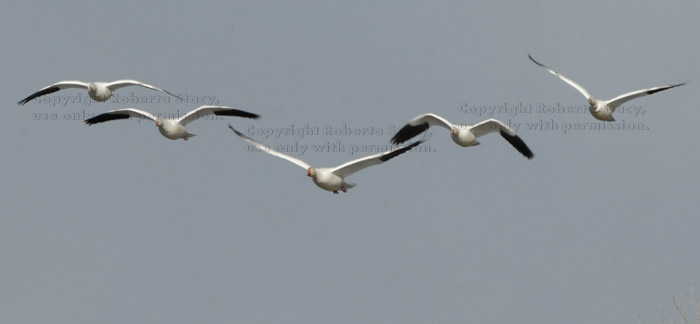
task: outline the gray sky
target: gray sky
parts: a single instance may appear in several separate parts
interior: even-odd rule
[[[260,1],[173,3],[24,1],[8,3],[1,14],[4,115],[0,122],[3,159],[0,180],[0,323],[634,323],[641,314],[649,324],[674,314],[671,296],[681,296],[700,278],[698,136],[695,130],[700,114],[697,100],[699,5],[696,1],[485,2],[478,4],[463,1],[403,2]],[[347,178],[358,186],[338,196],[317,188],[298,166],[260,152],[253,152],[226,127],[228,123],[265,144],[288,147],[291,154],[317,166],[333,166],[369,153],[352,152],[387,144],[394,131],[416,115],[432,111],[456,123],[475,123],[491,116],[512,124],[537,156],[529,162],[496,134],[484,137],[478,147],[460,148],[451,141],[445,129],[430,129],[424,152],[411,152]],[[236,118],[194,121],[187,128],[198,136],[186,142],[165,140],[150,122],[118,121],[86,127],[82,118],[121,107],[135,107],[157,113],[181,113],[211,102],[261,114],[259,121]],[[688,85],[629,102],[615,117],[627,130],[578,130],[598,123],[588,112],[574,113],[551,108],[585,106],[583,95],[527,60],[527,53],[583,85],[597,98],[606,99],[631,90],[688,81]],[[14,104],[42,87],[60,80],[109,81],[124,78],[137,79],[183,95],[184,103],[144,88],[120,88],[118,101],[63,103],[86,92],[68,89],[21,107]],[[318,134],[265,136],[288,127],[319,129]],[[517,114],[488,110],[502,106],[534,108]],[[319,152],[321,146],[332,143],[345,151]],[[542,121],[558,127],[552,131],[534,128]]]

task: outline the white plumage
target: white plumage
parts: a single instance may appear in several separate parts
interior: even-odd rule
[[[314,168],[309,164],[299,159],[274,150],[267,146],[262,144],[239,132],[230,125],[229,126],[237,135],[264,152],[291,162],[305,169],[307,176],[311,177],[313,182],[319,187],[325,190],[338,194],[339,190],[345,192],[356,185],[352,183],[346,182],[345,178],[356,172],[368,167],[385,162],[407,151],[420,144],[421,140],[406,146],[381,153],[353,160],[332,168]]]
[[[681,83],[672,85],[655,87],[633,91],[618,96],[609,100],[598,100],[591,96],[586,89],[573,81],[550,68],[538,62],[528,53],[528,56],[533,62],[570,85],[576,89],[587,98],[590,113],[597,119],[604,121],[615,121],[613,114],[616,108],[628,101],[637,98],[683,85],[686,83]]]
[[[188,123],[205,116],[213,114],[219,116],[232,116],[255,119],[259,118],[259,115],[240,110],[225,106],[201,106],[189,112],[183,116],[177,119],[165,119],[157,116],[145,111],[134,108],[126,108],[113,110],[85,120],[86,125],[91,125],[108,121],[120,119],[127,119],[131,117],[146,118],[154,121],[160,133],[165,137],[172,140],[181,139],[186,140],[196,135],[187,131],[185,127]]]
[[[128,86],[139,86],[162,92],[180,99],[181,98],[163,89],[135,80],[120,80],[109,82],[86,82],[71,80],[73,81],[60,81],[45,87],[30,95],[17,103],[23,105],[32,100],[38,97],[65,89],[72,88],[87,89],[89,97],[96,101],[103,102],[107,100],[112,96],[112,92],[120,88]]]

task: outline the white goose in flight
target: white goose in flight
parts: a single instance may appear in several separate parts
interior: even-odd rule
[[[238,136],[259,149],[267,153],[289,161],[305,169],[307,176],[311,177],[313,182],[322,189],[338,194],[339,190],[345,192],[356,185],[352,183],[345,182],[345,178],[356,172],[368,167],[385,162],[407,151],[420,144],[421,140],[406,146],[381,153],[353,160],[332,168],[315,168],[301,160],[276,151],[266,146],[239,132],[230,125],[229,126]]]
[[[84,121],[88,125],[119,119],[127,119],[131,117],[137,117],[149,119],[154,121],[160,133],[165,137],[172,140],[182,139],[186,140],[197,135],[188,132],[185,127],[188,123],[205,116],[212,114],[219,116],[231,116],[247,118],[258,119],[259,115],[240,110],[225,106],[201,106],[189,112],[183,116],[177,119],[165,119],[157,116],[145,111],[134,108],[126,108],[113,110],[90,118]]]
[[[684,85],[686,83],[681,83],[672,85],[655,87],[634,91],[620,95],[610,100],[598,100],[593,97],[581,86],[550,68],[538,62],[528,53],[528,56],[533,62],[570,85],[576,89],[586,97],[588,101],[590,113],[597,119],[603,121],[615,121],[612,115],[617,107],[632,99],[656,93],[665,90]]]
[[[392,144],[400,144],[416,136],[434,126],[439,126],[450,130],[450,134],[453,141],[460,146],[465,147],[479,145],[478,137],[492,132],[499,131],[502,137],[505,139],[522,154],[529,159],[533,158],[534,154],[513,130],[505,124],[495,119],[489,119],[471,126],[465,125],[456,125],[437,115],[432,113],[426,113],[413,118],[394,135],[391,139]]]
[[[44,95],[56,92],[63,89],[74,88],[87,89],[89,97],[96,101],[103,102],[107,100],[112,96],[112,92],[120,88],[128,86],[139,86],[162,92],[180,99],[180,97],[163,89],[144,83],[134,80],[116,80],[118,81],[106,82],[94,82],[70,81],[60,81],[45,87],[30,95],[17,103],[23,105],[36,98]]]

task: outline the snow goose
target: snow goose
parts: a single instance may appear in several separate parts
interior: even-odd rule
[[[676,87],[684,85],[686,83],[681,83],[672,85],[655,87],[629,92],[618,96],[609,100],[598,100],[591,96],[583,87],[571,80],[555,71],[547,66],[536,61],[529,53],[528,56],[533,62],[570,85],[576,89],[586,97],[588,101],[590,113],[597,119],[603,121],[616,121],[612,115],[617,107],[626,102],[635,98],[645,96]]]
[[[88,125],[119,119],[127,119],[131,117],[138,117],[153,120],[158,128],[159,132],[165,137],[172,140],[181,139],[187,140],[196,135],[188,132],[185,127],[188,123],[205,116],[212,114],[219,116],[231,116],[258,119],[259,115],[225,106],[201,106],[189,112],[183,116],[177,119],[165,119],[157,116],[145,111],[134,108],[127,108],[112,110],[102,114],[95,116],[84,121]]]
[[[134,80],[119,80],[111,82],[94,82],[70,81],[62,81],[52,84],[41,89],[18,102],[19,105],[23,105],[32,100],[38,97],[59,91],[60,90],[70,88],[74,88],[87,89],[89,97],[96,101],[103,102],[107,100],[112,96],[112,92],[120,88],[128,86],[139,86],[166,93],[179,99],[182,99],[180,97],[163,89],[144,83]]]
[[[507,141],[528,159],[532,159],[534,155],[528,147],[512,129],[505,124],[495,119],[488,119],[474,125],[456,125],[437,115],[432,113],[426,113],[413,118],[394,135],[391,139],[392,144],[400,144],[416,136],[425,131],[432,126],[439,126],[450,130],[450,134],[453,141],[457,144],[464,147],[479,145],[478,137],[495,131],[499,131],[502,137]]]
[[[345,192],[349,189],[355,186],[355,184],[347,182],[344,179],[352,174],[365,168],[385,162],[421,144],[421,140],[405,146],[381,153],[364,157],[350,161],[333,168],[315,168],[301,160],[276,151],[239,132],[230,125],[228,126],[240,137],[260,150],[270,154],[289,161],[305,169],[307,176],[311,177],[313,182],[319,187],[325,190],[338,194],[339,190]]]

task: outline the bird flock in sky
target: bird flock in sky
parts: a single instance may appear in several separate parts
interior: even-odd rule
[[[535,155],[513,129],[497,119],[488,119],[473,125],[455,124],[433,113],[426,113],[413,118],[390,139],[391,144],[399,145],[410,140],[434,126],[442,127],[448,129],[453,142],[463,147],[479,145],[479,137],[496,131],[518,151],[528,159],[532,159]],[[385,152],[356,159],[332,168],[316,168],[299,159],[274,150],[239,132],[229,124],[229,128],[237,135],[262,151],[286,160],[306,169],[306,173],[319,188],[338,194],[338,190],[344,192],[356,185],[345,181],[346,177],[365,168],[385,162],[414,148],[422,143],[420,140]],[[171,140],[181,139],[186,140],[196,135],[187,131],[185,127],[188,123],[208,115],[227,116],[258,119],[259,115],[225,106],[205,105],[197,108],[176,119],[163,118],[137,108],[125,108],[112,110],[84,120],[89,125],[120,119],[127,119],[132,117],[149,119],[153,121],[161,134]],[[112,95],[113,91],[129,86],[139,86],[162,92],[174,97],[182,99],[176,95],[161,88],[134,80],[119,80],[111,82],[100,82],[62,81],[46,86],[18,102],[19,105],[25,105],[36,98],[65,89],[72,88],[87,89],[90,98],[99,102],[106,102]],[[615,121],[613,114],[616,108],[630,100],[680,86],[684,83],[648,88],[626,93],[609,100],[599,100],[594,98],[581,86],[545,65],[540,63],[528,54],[530,60],[576,89],[586,97],[591,115],[598,120],[610,122]]]

